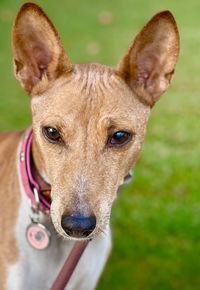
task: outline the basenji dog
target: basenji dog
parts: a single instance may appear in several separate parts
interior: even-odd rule
[[[157,14],[145,25],[131,44],[116,68],[94,63],[86,64],[72,64],[69,57],[65,52],[62,43],[54,26],[40,7],[32,3],[25,3],[18,13],[14,23],[12,36],[13,58],[15,76],[30,97],[32,116],[32,126],[23,132],[0,133],[0,224],[1,228],[0,251],[0,290],[49,290],[55,278],[75,242],[81,240],[91,240],[74,272],[66,289],[75,290],[91,290],[95,288],[111,249],[111,237],[109,221],[112,205],[117,196],[118,189],[137,160],[143,143],[148,119],[152,108],[159,98],[169,87],[179,52],[179,35],[175,20],[169,11],[164,11]],[[38,193],[32,179],[46,189]],[[32,193],[28,192],[31,187]],[[48,212],[48,202],[50,207]]]

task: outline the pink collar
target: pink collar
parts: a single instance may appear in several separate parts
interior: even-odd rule
[[[20,152],[20,171],[23,185],[26,193],[31,202],[34,207],[34,208],[38,208],[41,210],[45,212],[49,212],[50,207],[50,203],[47,199],[42,193],[42,188],[40,184],[36,180],[33,175],[33,164],[31,151],[32,139],[33,137],[32,128],[29,128],[25,133],[24,139],[21,145]],[[49,189],[50,191],[50,187],[48,184]],[[42,182],[46,184],[44,181]]]
[[[41,210],[44,212],[49,212],[50,207],[50,203],[47,199],[42,192],[46,191],[50,191],[50,185],[45,182],[39,175],[36,171],[32,159],[31,149],[33,133],[31,128],[25,132],[24,140],[21,145],[20,152],[20,171],[23,185],[26,193],[31,202],[33,209],[36,209],[36,211]],[[75,269],[77,264],[79,261],[89,241],[78,242],[78,240],[74,245],[62,268],[59,273],[54,282],[50,290],[63,290],[68,284],[69,280]],[[33,176],[37,176],[38,182]],[[44,186],[44,183],[47,190],[41,187]]]

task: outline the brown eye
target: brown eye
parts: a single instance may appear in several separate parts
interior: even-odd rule
[[[61,143],[62,141],[62,139],[59,132],[58,131],[58,130],[52,127],[44,127],[43,129],[43,133],[45,137],[49,142],[54,143]]]
[[[118,147],[122,146],[126,144],[131,140],[132,134],[128,132],[122,131],[118,131],[114,133],[109,140],[109,145],[113,147]]]

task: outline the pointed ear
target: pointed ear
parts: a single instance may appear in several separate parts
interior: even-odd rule
[[[152,107],[159,98],[166,90],[170,84],[172,76],[174,72],[177,59],[179,52],[179,35],[175,20],[174,19],[172,14],[168,11],[164,11],[155,15],[146,25],[137,36],[122,59],[117,68],[117,74],[121,76],[135,92],[141,101]]]
[[[36,4],[30,3],[26,3],[21,8],[16,18],[13,29],[13,35],[12,39],[13,41],[14,67],[16,77],[20,82],[24,89],[31,95],[42,89],[44,90],[50,81],[55,79],[64,72],[68,72],[72,70],[72,65],[69,59],[65,53],[55,28],[43,11]]]

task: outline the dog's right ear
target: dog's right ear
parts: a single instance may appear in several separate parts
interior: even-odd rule
[[[23,87],[30,95],[38,93],[38,90],[45,89],[50,81],[55,79],[64,72],[70,72],[72,69],[72,65],[68,57],[65,52],[55,28],[42,9],[35,4],[31,3],[26,3],[21,8],[17,15],[13,29],[13,43],[14,65],[15,73],[16,77],[20,82]]]

